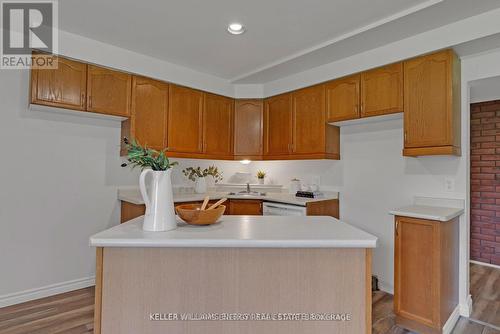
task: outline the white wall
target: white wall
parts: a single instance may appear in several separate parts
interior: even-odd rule
[[[383,289],[389,291],[393,291],[393,254],[394,244],[393,225],[394,217],[387,213],[392,209],[410,204],[415,195],[455,198],[464,198],[460,190],[465,187],[465,180],[459,176],[463,169],[463,159],[459,157],[433,157],[411,158],[402,156],[403,131],[402,119],[376,123],[350,126],[341,128],[341,160],[338,167],[339,172],[343,175],[340,190],[340,212],[342,220],[357,226],[379,237],[379,243],[373,254],[373,273],[378,275]],[[456,182],[456,192],[452,193],[445,192],[444,184],[446,177],[454,178]]]
[[[474,81],[476,82],[471,83],[470,92],[470,99],[471,103],[483,102],[488,101],[500,100],[500,77],[491,77],[493,78],[488,78],[480,80]]]
[[[119,217],[118,204],[116,197],[117,186],[131,182],[130,173],[120,169],[119,149],[120,123],[116,121],[102,120],[32,111],[28,110],[29,75],[28,71],[6,70],[0,73],[0,139],[1,145],[0,170],[0,269],[0,307],[6,295],[78,279],[79,284],[88,284],[94,274],[95,250],[88,246],[88,236],[117,223]]]

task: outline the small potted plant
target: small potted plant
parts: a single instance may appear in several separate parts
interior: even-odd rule
[[[206,176],[212,176],[215,183],[219,182],[223,179],[222,174],[216,166],[210,166],[202,170],[200,166],[196,167],[188,167],[182,171],[185,176],[191,181],[195,182],[195,193],[206,193],[207,189]]]
[[[177,225],[173,202],[173,197],[171,179],[172,169],[178,162],[171,162],[166,155],[166,149],[159,151],[142,146],[135,140],[130,141],[126,138],[123,139],[127,150],[127,162],[122,163],[121,167],[140,167],[142,171],[140,175],[139,182],[140,190],[146,206],[146,211],[144,216],[143,229],[147,231],[166,231],[176,229]],[[146,175],[152,174],[147,186],[146,184]]]
[[[259,185],[260,184],[264,184],[264,181],[266,174],[264,171],[260,170],[257,173],[257,177]]]

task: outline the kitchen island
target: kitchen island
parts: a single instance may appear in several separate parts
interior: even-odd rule
[[[371,249],[376,246],[377,238],[365,232],[331,217],[281,216],[223,216],[217,224],[209,226],[192,226],[180,223],[178,229],[166,232],[144,232],[141,227],[142,216],[92,236],[89,243],[97,249],[95,334],[158,333],[274,333],[371,333]]]

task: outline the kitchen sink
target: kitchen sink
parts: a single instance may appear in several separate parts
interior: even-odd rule
[[[229,192],[228,195],[233,196],[251,197],[254,196],[266,196],[266,193],[264,192],[257,192],[253,191],[249,192],[245,191],[241,191],[239,192]]]

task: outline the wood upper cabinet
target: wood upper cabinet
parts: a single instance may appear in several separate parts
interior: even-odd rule
[[[127,117],[130,115],[131,103],[131,96],[132,76],[129,74],[92,65],[88,65],[87,76],[87,111],[111,115]]]
[[[292,151],[292,101],[290,93],[284,94],[265,99],[264,104],[264,154],[270,156],[281,156],[290,154]]]
[[[226,207],[226,214],[233,215],[263,215],[263,202],[260,200],[237,200],[231,199],[229,202],[229,211]]]
[[[402,112],[404,107],[403,104],[403,63],[400,62],[361,73],[361,117],[365,117]]]
[[[327,120],[330,122],[341,121],[355,119],[360,117],[360,74],[356,74],[351,76],[339,79],[326,83],[325,87],[326,91],[326,98]]]
[[[86,98],[87,66],[86,64],[60,57],[55,57],[57,64],[57,69],[37,69],[35,68],[31,70],[31,103],[36,104],[84,111],[86,108]]]
[[[459,60],[452,50],[448,50],[405,61],[404,66],[404,94],[405,98],[404,105],[404,146],[403,155],[408,156],[431,155],[451,154],[460,155],[460,69]]]
[[[161,150],[167,147],[166,138],[167,123],[169,99],[169,85],[166,83],[143,77],[134,76],[132,83],[132,98],[131,121],[131,137],[137,139],[141,144],[157,150]]]
[[[203,149],[203,106],[204,94],[200,91],[175,85],[170,86],[169,110],[167,123],[168,127],[167,135],[168,139],[167,143],[170,151],[174,152],[189,153],[202,153]]]
[[[293,129],[292,152],[295,154],[304,154],[325,153],[325,85],[319,85],[299,90],[292,93],[292,123]]]
[[[234,156],[238,159],[261,159],[263,152],[263,100],[235,100],[234,125]]]
[[[234,101],[233,99],[217,95],[206,93],[204,99],[203,122],[203,152],[205,155],[212,156],[215,158],[226,159],[232,157],[233,145],[233,121]]]
[[[458,285],[459,235],[458,218],[445,222],[403,217],[395,217],[395,276],[394,309],[397,317],[396,322],[400,326],[419,333],[441,333],[443,326],[455,308],[458,304]]]

